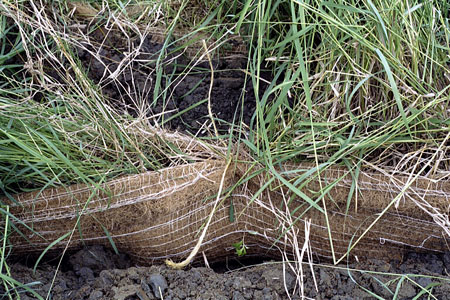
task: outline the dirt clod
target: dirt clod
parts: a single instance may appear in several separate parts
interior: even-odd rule
[[[163,299],[163,296],[168,286],[165,278],[159,274],[151,274],[148,280],[148,284],[149,284],[153,291],[153,293],[157,299]]]
[[[34,283],[33,288],[45,298],[49,290],[52,299],[90,299],[145,300],[160,299],[159,287],[165,300],[196,299],[289,299],[288,294],[294,299],[301,299],[299,280],[288,268],[280,263],[270,263],[223,273],[216,273],[211,268],[195,267],[185,270],[175,270],[159,265],[148,267],[130,267],[126,269],[105,269],[98,272],[92,271],[92,260],[83,257],[82,253],[105,253],[104,265],[113,265],[114,256],[106,250],[101,251],[96,247],[90,247],[72,255],[69,260],[78,271],[67,265],[67,270],[58,272],[55,282],[51,284],[56,267],[48,264],[41,265],[34,276],[31,269],[18,263],[11,267],[13,277],[24,283]],[[445,273],[435,273],[435,271],[446,271],[441,267],[434,267],[426,276],[410,275],[418,272],[422,273],[432,265],[442,266],[444,256],[433,255],[434,261],[427,261],[428,255],[410,254],[408,259],[396,267],[397,261],[390,264],[374,260],[368,260],[363,263],[338,266],[339,268],[323,266],[314,266],[314,276],[318,283],[317,289],[309,267],[303,267],[303,286],[304,296],[313,299],[333,299],[337,300],[358,299],[374,299],[365,289],[384,299],[391,299],[399,284],[399,299],[412,299],[424,289],[428,290],[438,299],[450,299],[450,277]],[[20,290],[22,299],[33,299],[30,294]],[[385,272],[388,265],[392,274],[399,274],[388,276]],[[400,283],[402,276],[409,277]],[[355,268],[364,269],[364,272],[354,270]]]

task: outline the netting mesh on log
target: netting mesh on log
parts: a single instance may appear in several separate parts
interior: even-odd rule
[[[440,252],[447,251],[450,243],[449,209],[450,182],[422,177],[395,176],[373,172],[361,172],[356,183],[356,188],[350,203],[347,198],[355,181],[347,168],[333,166],[320,173],[320,177],[310,176],[297,186],[305,196],[316,202],[316,208],[275,180],[261,192],[260,188],[267,182],[268,170],[242,184],[236,184],[248,166],[244,163],[237,163],[226,169],[226,162],[218,157],[170,167],[158,171],[123,177],[106,183],[100,186],[76,185],[17,195],[15,199],[20,205],[11,204],[11,213],[24,223],[11,220],[22,233],[12,232],[8,240],[14,247],[14,253],[41,251],[58,238],[69,232],[74,233],[55,244],[54,249],[67,247],[77,248],[87,244],[103,244],[111,247],[111,239],[120,251],[126,252],[144,265],[170,258],[177,260],[187,257],[194,247],[217,199],[221,201],[213,215],[200,249],[210,261],[220,260],[226,257],[235,255],[234,243],[244,240],[249,255],[279,256],[281,251],[295,257],[295,250],[303,247],[305,236],[305,220],[311,220],[308,236],[310,248],[317,256],[340,258],[350,251],[350,257],[372,257],[384,259],[398,258],[408,249]],[[313,168],[313,164],[285,164],[276,171],[292,182]],[[223,192],[218,199],[217,195],[224,171]]]

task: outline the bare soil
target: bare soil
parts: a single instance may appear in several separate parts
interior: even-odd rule
[[[88,75],[102,90],[103,94],[118,110],[135,116],[141,113],[142,104],[150,104],[150,110],[145,112],[147,116],[153,118],[155,122],[170,129],[202,135],[213,132],[210,121],[213,116],[220,133],[226,133],[232,124],[238,125],[242,122],[249,126],[256,107],[255,92],[250,78],[245,71],[248,63],[246,55],[237,55],[220,58],[216,56],[209,61],[205,55],[202,60],[194,60],[175,50],[171,47],[164,48],[163,44],[154,42],[150,34],[144,38],[137,36],[125,37],[122,32],[107,32],[100,27],[90,33],[90,43],[75,50]],[[262,69],[259,93],[263,93],[268,85],[263,79],[270,79],[270,74]],[[130,60],[127,56],[131,49],[139,49],[139,55]],[[210,105],[212,114],[209,114],[208,105]],[[91,31],[86,27],[86,34]],[[116,71],[118,76],[111,76]]]
[[[32,269],[19,262],[10,266],[14,278],[24,283],[28,283],[44,298],[50,295],[51,299],[163,299],[167,300],[184,299],[277,299],[301,299],[300,277],[293,273],[288,264],[277,262],[268,262],[254,266],[242,267],[249,262],[241,261],[237,258],[215,265],[215,270],[199,265],[183,270],[174,270],[162,265],[144,267],[135,265],[124,255],[116,255],[100,246],[91,246],[66,257],[55,277],[56,265],[59,260],[50,261],[40,265],[34,275]],[[303,296],[312,299],[375,299],[375,295],[385,299],[392,299],[397,291],[397,299],[450,299],[450,283],[437,277],[450,279],[450,253],[442,255],[410,253],[402,262],[386,262],[378,260],[372,260],[340,266],[314,265],[312,273],[309,265],[303,264]],[[30,294],[20,289],[21,299],[33,299]],[[429,297],[425,290],[429,290],[436,298]],[[240,269],[234,269],[240,264]]]

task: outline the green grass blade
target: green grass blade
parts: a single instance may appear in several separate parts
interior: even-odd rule
[[[403,106],[398,88],[390,68],[389,64],[386,59],[382,52],[378,49],[374,49],[380,59],[382,63],[389,81],[392,91],[393,94],[402,118],[404,126],[406,127],[411,137],[412,135],[409,126],[405,111],[403,107]]]
[[[52,242],[44,249],[37,259],[33,268],[33,274],[35,274],[37,266],[39,265],[39,263],[45,255],[53,246],[57,244],[63,240],[71,235],[71,232],[68,232]]]

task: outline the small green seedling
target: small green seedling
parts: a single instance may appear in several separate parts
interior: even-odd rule
[[[235,249],[238,256],[238,257],[242,257],[242,256],[246,255],[247,246],[245,245],[243,240],[240,240],[242,241],[233,244],[233,246]]]

